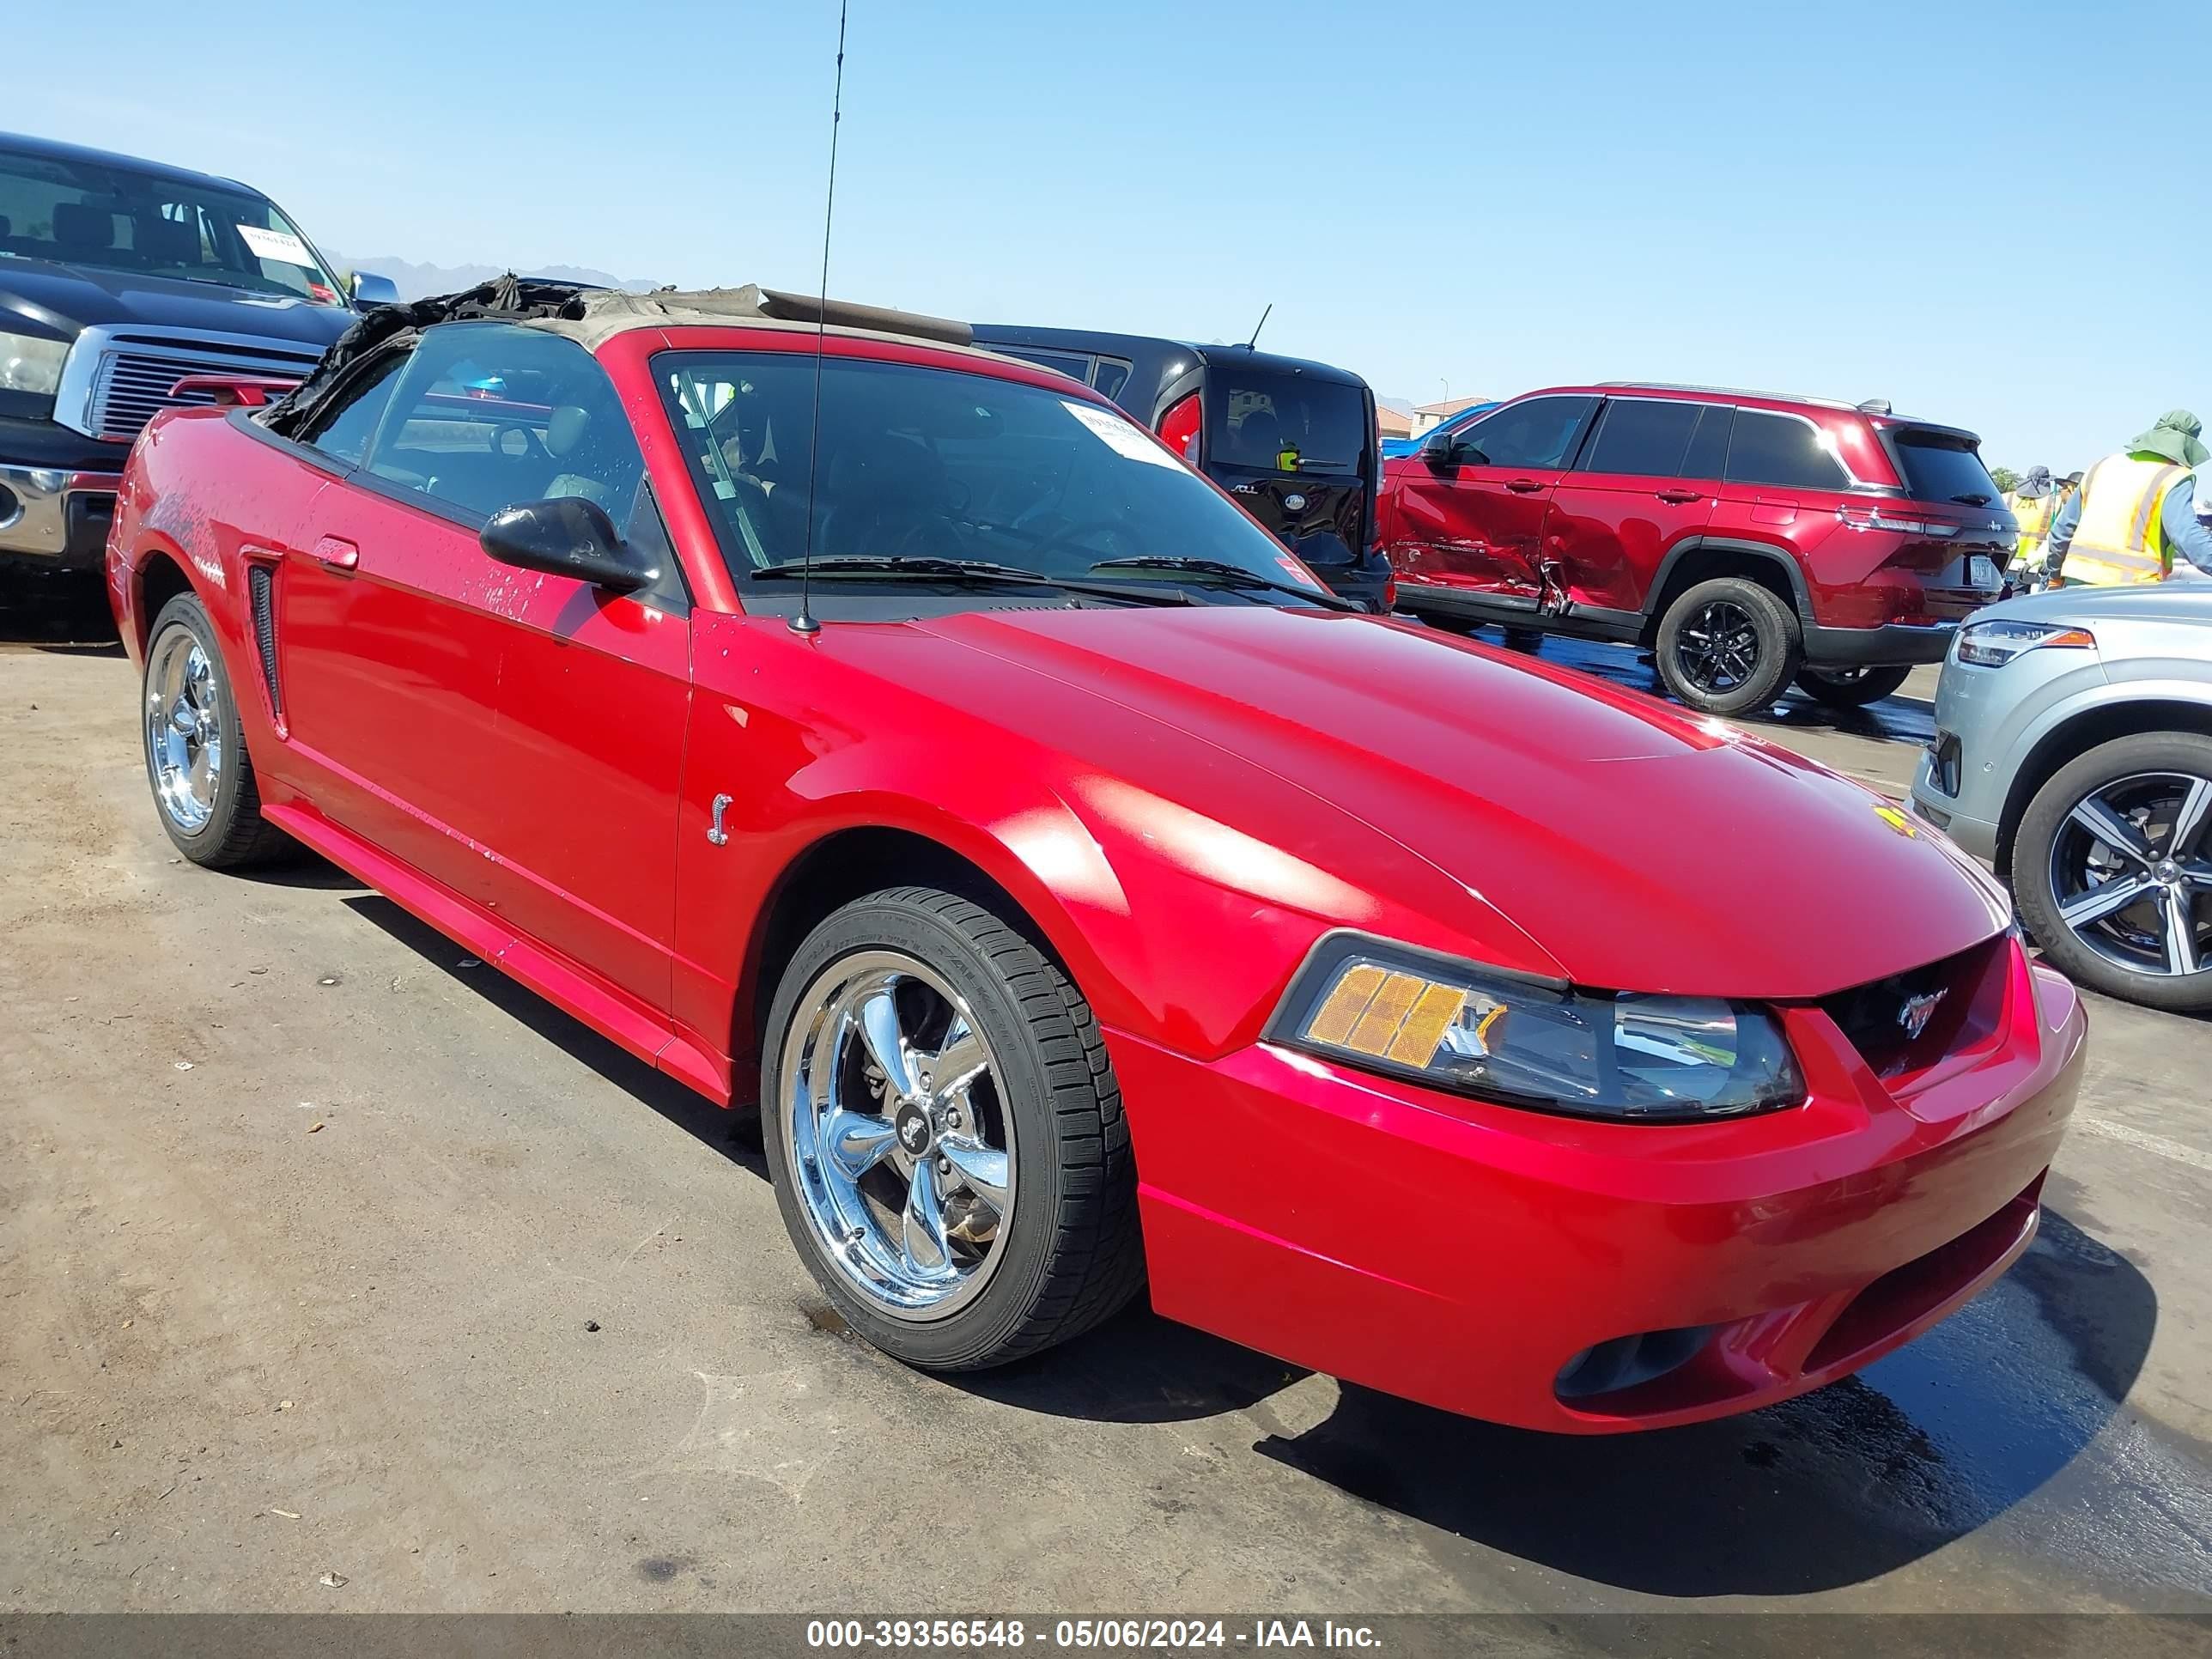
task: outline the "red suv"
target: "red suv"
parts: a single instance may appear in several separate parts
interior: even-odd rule
[[[1399,581],[1399,608],[1445,627],[1485,624],[1634,643],[1653,650],[1662,683],[1680,700],[1709,714],[1734,714],[1765,708],[1792,682],[1828,704],[1860,707],[1894,691],[1913,665],[1941,660],[1959,621],[1998,596],[2017,530],[1969,432],[1895,416],[1880,401],[1860,405],[1702,388],[1613,383],[1532,392],[1385,465],[1379,525]]]

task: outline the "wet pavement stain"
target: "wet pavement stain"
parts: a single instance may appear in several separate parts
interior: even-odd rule
[[[1866,1583],[1984,1529],[2054,1594],[2170,1595],[2185,1605],[2212,1583],[2212,1482],[2203,1448],[2117,1405],[2140,1370],[2158,1315],[2155,1292],[2135,1266],[2048,1211],[2042,1236],[2011,1275],[1929,1334],[1856,1376],[1775,1407],[1707,1425],[1635,1436],[1581,1438],[1531,1433],[1457,1418],[1346,1385],[1331,1417],[1298,1437],[1263,1438],[1255,1449],[1365,1501],[1491,1549],[1598,1583],[1667,1596],[1803,1595]]]

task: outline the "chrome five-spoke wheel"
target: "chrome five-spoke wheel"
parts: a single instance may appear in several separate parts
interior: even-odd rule
[[[909,1364],[960,1372],[1001,1364],[1086,1330],[1127,1302],[1144,1279],[1134,1167],[1118,1089],[1095,1015],[1061,969],[1011,915],[941,889],[898,885],[852,899],[817,922],[781,969],[764,1028],[761,1129],[786,1228],[817,1282],[855,1334]]]
[[[2175,771],[2138,773],[2100,785],[2073,804],[2051,845],[2049,879],[2058,920],[2085,948],[2129,973],[2163,977],[2187,977],[2212,966],[2212,927],[2206,921],[2212,889],[2212,779]]]
[[[155,641],[146,678],[146,746],[154,792],[161,811],[173,825],[186,835],[198,835],[214,815],[225,759],[220,694],[208,648],[192,629],[179,626],[167,629]]]
[[[994,1272],[1015,1206],[1017,1146],[1000,1090],[998,1064],[970,1007],[936,970],[911,955],[889,949],[845,956],[819,974],[801,995],[783,1054],[786,1172],[823,1255],[850,1287],[893,1318],[939,1319],[975,1299]]]

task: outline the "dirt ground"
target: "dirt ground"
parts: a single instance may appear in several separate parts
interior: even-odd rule
[[[2081,1115],[2052,1176],[2044,1237],[2008,1279],[1958,1316],[1862,1376],[1783,1407],[1701,1428],[1602,1441],[1552,1438],[1460,1420],[1303,1373],[1133,1311],[1070,1348],[983,1378],[938,1379],[903,1370],[844,1335],[789,1250],[759,1158],[730,1138],[728,1120],[328,867],[313,862],[247,880],[181,864],[156,825],[138,756],[131,668],[115,652],[55,642],[85,629],[1,613],[0,815],[0,1610],[999,1610],[2212,1609],[2212,1026],[2097,1001]],[[1781,735],[1833,764],[1900,787],[1926,720],[1927,678],[1846,726],[1785,710]],[[1597,649],[1584,665],[1643,684],[1632,655]]]

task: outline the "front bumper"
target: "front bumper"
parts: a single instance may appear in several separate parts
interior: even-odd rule
[[[0,555],[20,556],[58,568],[88,569],[100,567],[112,519],[120,473],[74,471],[0,464]]]
[[[1893,623],[1870,628],[1837,628],[1812,624],[1802,628],[1805,662],[1813,667],[1892,666],[1942,662],[1960,624],[1954,621],[1924,625]]]
[[[48,419],[0,418],[0,554],[55,568],[92,568],[100,564],[128,446],[87,438]]]
[[[1918,1074],[1883,1084],[1817,1006],[1784,1011],[1811,1094],[1802,1108],[1730,1122],[1672,1127],[1593,1123],[1457,1101],[1263,1043],[1203,1063],[1115,1031],[1107,1036],[1131,1120],[1153,1304],[1159,1312],[1299,1364],[1445,1409],[1528,1428],[1592,1434],[1688,1423],[1771,1404],[1847,1375],[1930,1327],[2002,1273],[2033,1239],[2040,1188],[2078,1089],[2086,1018],[2070,985],[2010,947],[2003,1017],[1987,1037]],[[1680,1340],[1687,1357],[1661,1374],[1609,1392],[1563,1395],[1561,1373],[1587,1352],[1642,1334]]]
[[[2020,769],[2060,714],[2102,692],[2107,682],[2100,654],[2090,649],[2027,650],[1999,667],[1946,662],[1932,708],[1936,735],[1920,757],[1911,787],[1911,805],[1917,814],[1944,830],[1963,850],[1993,863],[1998,857],[2008,810],[2020,810],[2010,799]]]

